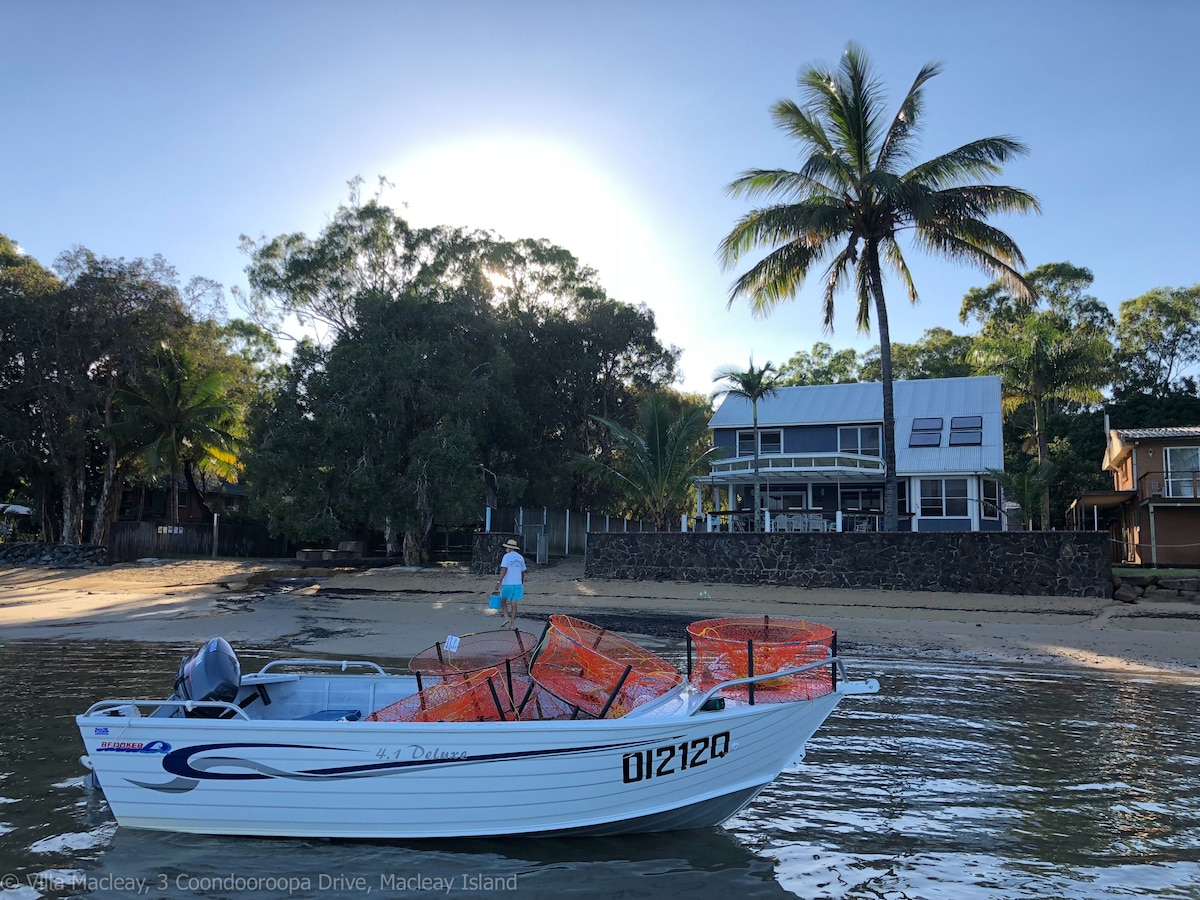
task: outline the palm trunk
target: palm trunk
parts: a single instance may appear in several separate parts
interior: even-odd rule
[[[760,528],[761,514],[760,481],[759,466],[759,441],[757,411],[757,401],[752,401],[753,416],[754,468],[753,501],[754,519],[751,530],[756,531]]]
[[[878,248],[870,243],[866,248],[870,286],[876,309],[877,326],[880,344],[881,382],[883,404],[881,438],[885,470],[883,532],[895,532],[899,530],[898,491],[894,426],[894,403],[892,357],[890,341],[890,333],[879,265]]]
[[[1038,452],[1039,467],[1043,473],[1049,473],[1050,457],[1046,432],[1046,419],[1045,402],[1042,398],[1034,400],[1035,428]],[[1050,531],[1050,487],[1049,480],[1044,480],[1041,492],[1041,530]]]

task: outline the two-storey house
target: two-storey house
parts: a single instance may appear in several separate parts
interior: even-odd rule
[[[1109,510],[1110,530],[1114,545],[1113,561],[1146,566],[1200,565],[1200,426],[1109,430],[1102,467],[1113,474],[1114,490],[1088,492],[1073,502],[1067,517],[1077,530],[1098,527],[1100,510]]]
[[[788,387],[758,402],[757,450],[763,517],[760,530],[879,530],[883,510],[884,464],[882,454],[882,386],[878,382]],[[920,531],[996,531],[1004,529],[999,486],[993,472],[1004,469],[1000,379],[991,376],[894,382],[895,436],[901,529]],[[714,445],[726,449],[726,456],[714,463],[710,474],[698,479],[701,528],[746,528],[753,509],[755,431],[752,406],[745,398],[727,396],[709,423]]]

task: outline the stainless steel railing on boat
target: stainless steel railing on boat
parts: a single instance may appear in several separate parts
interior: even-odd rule
[[[93,704],[82,716],[105,715],[113,716],[120,715],[129,718],[142,716],[137,707],[172,708],[182,709],[189,712],[199,709],[211,709],[232,713],[241,718],[251,722],[250,716],[242,709],[233,703],[222,701],[205,701],[183,700],[118,699],[99,701]]]
[[[354,660],[343,660],[339,661],[331,660],[301,659],[285,659],[270,661],[260,669],[258,674],[266,673],[271,668],[277,666],[301,666],[327,668],[331,667],[340,668],[343,672],[352,667],[367,668],[373,669],[375,674],[385,675],[389,674],[376,663],[370,661]]]
[[[846,694],[875,693],[880,689],[877,680],[852,681],[848,678],[843,661],[837,657],[831,657],[799,667],[779,670],[769,673],[724,681],[706,690],[693,704],[688,716],[692,716],[703,710],[708,701],[722,690],[743,685],[750,685],[775,679],[803,674],[815,669],[831,666],[835,667],[838,677],[835,682],[836,687],[828,693],[838,692]],[[751,704],[753,704],[753,694],[751,694]]]

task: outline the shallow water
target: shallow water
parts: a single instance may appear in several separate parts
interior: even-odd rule
[[[725,828],[607,839],[356,842],[200,837],[117,829],[101,796],[88,790],[78,758],[83,749],[72,717],[98,698],[165,695],[185,648],[143,644],[14,642],[4,645],[0,673],[0,711],[9,728],[0,748],[0,899],[44,896],[273,898],[318,896],[724,898],[944,898],[948,900],[1123,897],[1200,898],[1200,683],[1179,681],[893,660],[851,660],[852,676],[879,678],[880,695],[847,698],[810,744],[806,763],[784,774]],[[276,654],[238,648],[245,669],[254,670]]]

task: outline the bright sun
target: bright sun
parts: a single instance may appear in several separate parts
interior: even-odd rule
[[[570,251],[583,264],[597,270],[600,283],[610,297],[623,302],[647,305],[654,312],[662,343],[694,347],[706,340],[695,315],[695,297],[689,297],[688,274],[673,269],[664,225],[655,225],[655,216],[618,177],[574,148],[548,140],[494,136],[435,144],[412,153],[386,167],[384,174],[394,186],[380,198],[416,226],[447,225],[491,230],[504,239],[543,238]],[[713,364],[702,358],[696,367],[698,371]]]
[[[491,230],[504,239],[544,238],[572,252],[582,263],[597,270],[608,295],[627,302],[648,302],[662,293],[662,255],[645,216],[615,178],[577,152],[557,143],[521,138],[480,138],[432,146],[404,157],[385,174],[395,186],[383,198],[413,224],[425,226],[439,224]]]

